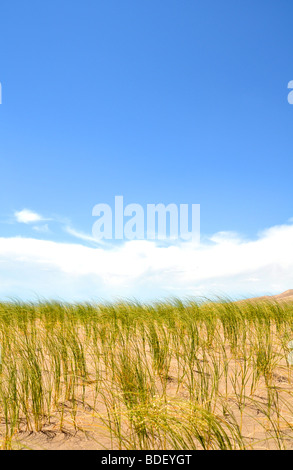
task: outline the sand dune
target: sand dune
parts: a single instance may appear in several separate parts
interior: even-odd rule
[[[265,296],[255,297],[247,299],[247,300],[252,301],[293,301],[293,289],[290,289],[280,294],[269,296],[270,295]]]

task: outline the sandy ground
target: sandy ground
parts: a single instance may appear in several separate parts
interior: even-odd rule
[[[77,406],[76,418],[77,430],[73,425],[72,412],[72,403],[69,402],[65,404],[64,422],[60,430],[60,413],[55,413],[51,419],[51,423],[44,426],[41,432],[20,432],[15,436],[14,449],[53,450],[112,450],[119,449],[118,443],[111,439],[108,430],[97,416],[91,409],[90,404],[86,410],[82,407]],[[246,437],[247,448],[252,448],[258,450],[277,449],[276,442],[270,441],[270,434],[263,432],[267,422],[267,418],[262,407],[266,407],[268,400],[264,382],[262,379],[252,398],[251,402],[247,401],[242,426],[242,434]],[[274,374],[273,386],[278,388],[281,395],[287,400],[286,392],[292,390],[292,377],[288,377],[282,365]],[[169,399],[179,395],[183,400],[189,396],[183,386],[178,393],[175,375],[170,375],[168,390]],[[240,423],[241,417],[234,390],[229,386],[229,408]],[[283,425],[284,439],[287,449],[293,450],[292,432]],[[283,409],[288,420],[292,421],[289,410]],[[97,410],[105,414],[105,409],[101,403]],[[90,393],[86,398],[90,402]],[[233,369],[233,363],[228,366]],[[247,388],[251,385],[249,381]],[[285,437],[288,431],[288,438]],[[291,406],[293,401],[291,397]]]

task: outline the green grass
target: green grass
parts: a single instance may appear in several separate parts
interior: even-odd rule
[[[215,449],[290,448],[293,436],[293,422],[292,371],[287,359],[289,351],[288,344],[293,338],[293,304],[261,302],[257,303],[224,301],[200,303],[173,301],[148,305],[127,302],[108,305],[81,304],[72,305],[53,302],[33,304],[14,302],[0,304],[0,337],[1,353],[0,376],[0,443],[2,450],[26,446],[23,436],[32,433],[37,435],[51,428],[56,433],[83,433],[93,439],[97,448],[120,449]]]

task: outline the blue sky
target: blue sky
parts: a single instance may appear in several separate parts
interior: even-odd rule
[[[58,296],[71,299],[78,290],[78,298],[124,295],[139,296],[146,292],[148,297],[177,293],[164,276],[174,277],[174,272],[163,263],[158,269],[152,283],[138,261],[133,270],[140,272],[141,289],[133,287],[136,279],[125,281],[123,269],[114,264],[109,278],[120,272],[119,289],[92,267],[73,276],[66,263],[62,268],[55,264],[50,278],[46,277],[50,260],[34,259],[35,247],[24,256],[22,244],[30,241],[53,243],[58,253],[59,246],[71,246],[73,251],[82,247],[97,250],[89,241],[75,235],[90,236],[93,223],[92,207],[99,202],[113,204],[115,195],[123,195],[126,203],[201,203],[201,233],[203,241],[219,243],[218,232],[229,232],[223,244],[232,238],[237,246],[267,240],[262,231],[282,226],[291,231],[292,205],[292,143],[293,107],[287,103],[288,82],[293,79],[292,54],[292,24],[293,6],[291,1],[253,0],[146,1],[92,0],[32,1],[2,0],[0,22],[0,81],[2,85],[3,102],[0,106],[0,147],[1,169],[0,227],[2,240],[1,297],[16,294],[28,299],[31,295]],[[271,259],[273,248],[263,254],[263,261],[250,273],[247,267],[237,276],[237,257],[228,277],[218,271],[210,260],[211,280],[202,281],[202,265],[185,290],[179,290],[178,295],[203,294],[213,289],[230,294],[263,293],[293,287],[292,266],[286,261],[291,254],[288,235],[288,254]],[[15,214],[25,209],[40,215],[37,223],[21,223]],[[180,255],[172,268],[188,275],[191,268],[180,264]],[[273,273],[270,277],[255,271],[259,269],[267,271],[266,258]],[[7,255],[7,246],[13,239],[15,243]],[[98,264],[103,253],[94,251]],[[151,261],[148,244],[144,255]],[[246,283],[245,279],[261,279],[260,283],[253,281]],[[62,281],[53,281],[60,274]]]

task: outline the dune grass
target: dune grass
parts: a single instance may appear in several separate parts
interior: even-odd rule
[[[29,436],[47,433],[53,437],[59,434],[82,435],[91,440],[94,448],[121,449],[291,449],[293,434],[293,412],[292,366],[288,363],[289,341],[293,339],[293,305],[289,303],[265,302],[237,302],[223,301],[198,303],[174,301],[146,305],[128,302],[105,305],[84,304],[74,305],[53,302],[32,304],[15,302],[0,304],[0,337],[1,353],[0,376],[0,444],[2,449],[26,448],[30,446]],[[54,437],[50,445],[54,447]]]

